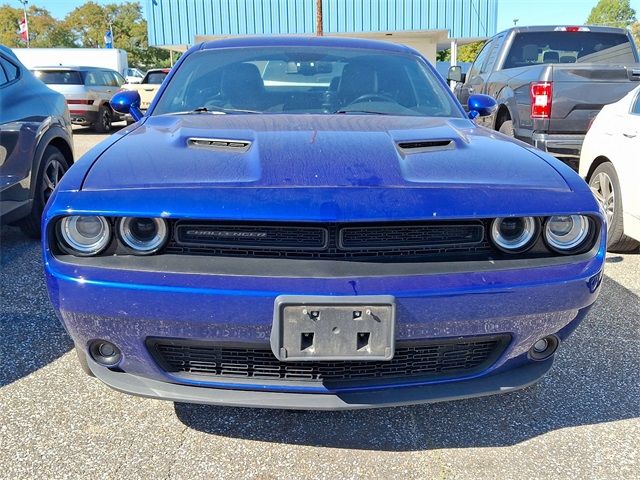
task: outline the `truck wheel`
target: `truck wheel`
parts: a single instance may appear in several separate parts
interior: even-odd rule
[[[589,185],[591,189],[598,201],[602,206],[605,212],[607,220],[607,230],[608,234],[607,247],[609,251],[622,253],[637,251],[640,247],[640,242],[624,235],[623,220],[623,208],[619,181],[614,166],[609,162],[605,162],[598,166],[589,179]]]
[[[19,225],[25,235],[36,239],[40,237],[41,229],[41,217],[46,203],[64,174],[68,170],[69,166],[66,159],[60,150],[54,146],[48,145],[44,152],[36,179],[35,191],[32,210],[30,214],[19,222]]]
[[[499,128],[499,132],[513,138],[515,137],[514,132],[513,121],[511,120],[506,120],[501,124]]]
[[[98,117],[94,125],[95,131],[99,133],[106,133],[110,131],[112,127],[112,118],[110,108],[105,105],[101,105],[98,112]]]

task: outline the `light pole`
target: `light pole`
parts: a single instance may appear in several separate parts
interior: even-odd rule
[[[22,2],[24,13],[25,30],[26,36],[26,43],[28,49],[29,47],[29,32],[28,25],[27,12],[27,8],[28,0],[19,0],[21,4]]]
[[[516,26],[519,20],[518,18],[514,18],[513,21],[513,25]]]
[[[322,0],[316,0],[316,35],[319,36],[323,36],[323,17],[322,4]]]

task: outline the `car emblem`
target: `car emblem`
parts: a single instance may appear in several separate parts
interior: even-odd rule
[[[186,235],[201,236],[211,237],[226,238],[266,238],[268,233],[264,232],[232,231],[222,230],[188,230]]]

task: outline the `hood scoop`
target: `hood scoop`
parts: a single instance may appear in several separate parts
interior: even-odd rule
[[[229,139],[209,138],[192,137],[187,139],[187,144],[189,147],[228,151],[243,152],[247,152],[251,146],[251,142],[246,140]]]
[[[455,142],[451,139],[436,139],[432,140],[398,141],[397,146],[402,154],[409,154],[429,152],[448,150],[452,150],[456,148]]]

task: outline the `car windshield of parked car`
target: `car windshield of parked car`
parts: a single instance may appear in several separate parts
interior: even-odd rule
[[[83,81],[82,77],[78,71],[64,70],[34,70],[33,72],[35,76],[45,84],[54,85],[83,85]]]
[[[635,63],[636,61],[629,38],[625,34],[592,32],[588,31],[578,32],[552,31],[554,32],[540,32],[520,33],[516,36],[508,54],[503,68],[507,69],[539,64],[568,63],[588,63],[621,64]]]
[[[312,114],[351,113],[417,116],[462,117],[463,113],[450,94],[432,71],[416,56],[363,49],[302,47],[263,47],[247,49],[238,48],[202,50],[189,55],[179,67],[158,102],[153,115],[189,112],[242,113],[261,113]]]

